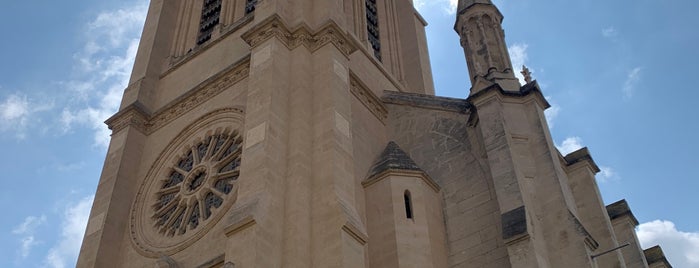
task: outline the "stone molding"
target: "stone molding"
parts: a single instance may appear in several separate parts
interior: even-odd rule
[[[112,133],[116,133],[127,127],[133,127],[147,135],[149,135],[205,102],[211,99],[222,92],[226,89],[248,77],[250,65],[249,55],[230,67],[209,79],[201,83],[190,91],[154,113],[150,114],[137,102],[126,107],[107,120],[105,122],[112,131]],[[242,109],[234,108],[238,112],[242,113]]]
[[[627,216],[634,225],[634,226],[638,226],[639,222],[633,214],[626,200],[622,198],[622,200],[616,202],[612,204],[606,206],[606,209],[609,216],[610,220],[614,222],[616,220]]]
[[[584,147],[563,157],[566,166],[570,168],[579,163],[586,163],[595,174],[601,171],[597,164],[595,162],[590,153],[588,148]]]
[[[515,103],[524,103],[532,100],[537,102],[542,107],[546,109],[552,106],[550,104],[545,98],[536,80],[523,86],[517,91],[509,91],[502,88],[497,84],[493,84],[490,86],[481,90],[476,93],[469,96],[466,100],[471,104],[475,106],[479,106],[484,103],[491,101],[491,99],[496,98],[502,102]],[[523,97],[528,97],[528,99],[522,101]]]
[[[379,97],[374,94],[354,73],[350,72],[350,90],[353,95],[380,121],[384,124],[388,116],[388,110]]]
[[[420,179],[428,185],[431,189],[437,193],[441,190],[441,187],[428,175],[423,171],[419,170],[405,170],[389,169],[385,171],[370,177],[366,180],[362,182],[362,187],[367,188],[374,184],[392,176],[398,176],[411,177]]]
[[[230,237],[250,227],[251,227],[257,223],[253,216],[247,216],[235,223],[230,225],[224,229],[224,232],[227,237]]]
[[[412,93],[389,91],[384,91],[382,98],[382,101],[387,104],[406,105],[422,108],[436,110],[466,114],[470,114],[473,107],[467,100],[463,99],[443,97],[436,96],[417,93]]]
[[[364,234],[360,229],[350,222],[348,221],[342,226],[342,230],[352,237],[354,239],[361,245],[366,245],[366,244],[368,240],[368,235]]]
[[[328,22],[317,30],[313,30],[307,25],[302,23],[294,28],[290,28],[278,15],[273,15],[263,21],[259,24],[248,31],[241,36],[252,48],[257,47],[262,43],[272,38],[276,38],[289,49],[292,50],[302,45],[312,52],[314,52],[325,45],[332,44],[347,57],[351,54],[356,51],[359,45],[354,42],[352,38],[346,33],[333,21]]]

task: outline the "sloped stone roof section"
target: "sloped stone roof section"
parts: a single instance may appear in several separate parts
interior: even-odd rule
[[[405,170],[420,171],[424,172],[409,156],[406,152],[401,149],[395,142],[390,141],[371,169],[368,178],[370,178],[383,172],[387,170]]]

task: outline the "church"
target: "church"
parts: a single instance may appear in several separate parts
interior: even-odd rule
[[[625,199],[605,205],[594,177],[600,170],[586,147],[564,156],[555,147],[543,112],[550,106],[526,69],[524,86],[515,76],[502,29],[503,15],[490,0],[459,0],[454,29],[460,38],[468,68],[462,77],[472,82],[467,99],[439,97],[435,93],[423,19],[410,0],[151,0],[134,67],[118,112],[105,122],[113,133],[78,260],[78,267],[240,268],[255,267],[437,268],[446,267],[597,267],[602,268],[671,267],[659,246],[643,250],[634,231],[638,223]]]

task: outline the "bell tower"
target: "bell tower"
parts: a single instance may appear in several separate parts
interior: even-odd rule
[[[387,111],[379,97],[384,90],[428,94],[434,94],[424,29],[426,24],[409,0],[380,1],[372,0],[191,0],[183,1],[151,0],[149,10],[129,85],[125,90],[119,111],[106,122],[112,131],[112,137],[78,261],[80,267],[368,267],[365,197],[362,182],[372,163],[388,142],[386,132]],[[416,202],[415,207],[420,210],[424,205]]]

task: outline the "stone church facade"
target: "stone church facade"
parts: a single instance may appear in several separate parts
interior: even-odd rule
[[[490,0],[459,0],[455,29],[463,46],[472,87],[466,100],[435,96],[424,28],[427,24],[408,0],[152,0],[130,82],[125,90],[120,110],[106,122],[113,134],[78,260],[78,267],[532,267],[671,267],[658,247],[643,251],[633,230],[638,224],[625,200],[604,206],[594,177],[599,170],[586,148],[564,156],[555,149],[543,112],[549,106],[537,84],[527,75],[527,85],[521,85],[514,75],[501,27],[502,15]]]

